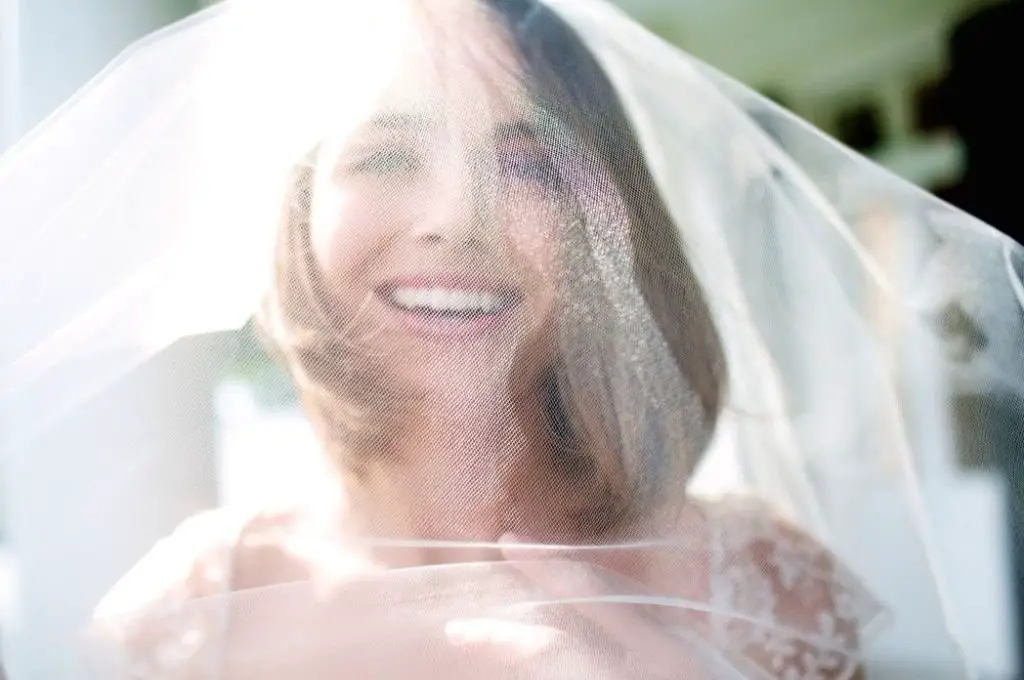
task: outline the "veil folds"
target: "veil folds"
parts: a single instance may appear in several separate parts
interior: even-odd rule
[[[999,415],[997,403],[1019,404],[1024,387],[1024,256],[1019,245],[864,160],[757,94],[649,34],[610,6],[590,0],[334,3],[323,0],[227,0],[136,45],[0,160],[0,306],[5,321],[0,373],[9,473],[47,482],[44,502],[15,493],[16,519],[50,516],[68,524],[48,538],[24,537],[26,593],[15,629],[49,623],[61,648],[48,655],[16,635],[4,650],[16,672],[60,659],[68,678],[85,666],[100,678],[249,678],[333,674],[543,677],[847,678],[929,658],[928,677],[969,678],[931,547],[921,486],[993,431],[1021,426]],[[216,438],[174,420],[214,409],[213,387],[259,352],[247,332],[254,317],[264,345],[281,364],[286,394],[303,406],[319,467],[292,494],[301,511],[221,508],[189,520],[151,551],[157,536],[210,502],[209,482]],[[45,616],[45,575],[72,574],[69,555],[87,576],[64,618]],[[420,479],[408,481],[420,451],[458,452],[424,469],[440,502],[419,505]],[[378,509],[359,522],[337,523],[362,507]]]

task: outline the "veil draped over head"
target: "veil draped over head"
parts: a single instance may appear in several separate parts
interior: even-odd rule
[[[229,0],[138,43],[0,161],[0,397],[7,477],[46,482],[13,489],[12,540],[18,579],[3,648],[10,677],[235,679],[373,677],[816,679],[970,676],[934,558],[917,480],[980,438],[990,413],[962,414],[964,396],[1019,399],[1024,391],[1024,255],[1015,243],[866,161],[758,95],[654,37],[613,8],[594,0]],[[287,470],[311,445],[320,467],[284,503],[274,475],[241,508],[202,491],[215,476],[216,438],[188,424],[214,410],[213,385],[263,351],[274,360],[309,427],[309,438],[247,439],[274,449]],[[254,431],[280,414],[265,412],[240,426]]]

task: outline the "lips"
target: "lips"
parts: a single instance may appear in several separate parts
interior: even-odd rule
[[[499,313],[511,303],[511,295],[489,290],[462,290],[438,287],[434,288],[401,286],[390,290],[389,302],[407,311],[454,316],[462,316],[485,315]]]
[[[446,274],[392,280],[377,289],[377,295],[396,315],[404,326],[414,334],[449,338],[456,337],[469,337],[488,333],[503,325],[522,298],[512,287],[477,277]]]

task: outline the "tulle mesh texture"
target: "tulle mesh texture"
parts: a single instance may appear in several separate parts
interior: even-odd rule
[[[237,368],[301,412],[307,435],[273,442],[286,463],[247,508],[221,507],[196,516],[187,482],[168,504],[181,527],[150,550],[132,549],[133,570],[108,568],[101,605],[73,626],[87,667],[99,678],[442,677],[844,680],[862,671],[907,625],[950,678],[968,678],[929,545],[918,479],[993,428],[986,397],[1019,402],[1022,387],[1020,246],[854,155],[788,113],[650,35],[609,5],[581,0],[445,0],[433,3],[251,0],[223,3],[136,46],[0,162],[5,340],[0,395],[22,457],[84,413],[132,423],[97,435],[95,487],[74,487],[87,512],[52,540],[102,547],[115,518],[149,513],[147,494],[129,494],[158,458],[203,446],[174,419],[212,407],[210,385]],[[177,349],[175,369],[143,384],[149,410],[110,395]],[[316,472],[286,495],[278,488],[301,447],[316,451]],[[188,342],[225,333],[252,341],[238,357]],[[914,577],[915,600],[905,599],[896,564]],[[965,395],[980,397],[970,419],[959,408]],[[248,426],[270,423],[279,415],[260,410]],[[149,443],[123,445],[125,428]]]

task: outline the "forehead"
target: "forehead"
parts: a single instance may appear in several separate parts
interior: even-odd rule
[[[524,82],[522,69],[510,39],[494,18],[474,3],[460,2],[452,11],[443,11],[443,7],[453,3],[443,0],[441,6],[419,16],[412,36],[389,76],[387,85],[375,101],[368,118],[378,119],[382,116],[406,116],[470,129],[492,125],[497,120],[521,117],[533,107]]]

